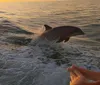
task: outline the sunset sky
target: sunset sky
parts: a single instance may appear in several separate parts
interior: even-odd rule
[[[0,2],[23,2],[26,1],[24,2],[29,1],[57,1],[55,0],[0,0]]]

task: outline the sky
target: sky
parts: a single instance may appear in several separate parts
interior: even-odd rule
[[[57,1],[55,0],[0,0],[0,2],[21,2],[32,1],[36,1],[34,2],[39,1]]]

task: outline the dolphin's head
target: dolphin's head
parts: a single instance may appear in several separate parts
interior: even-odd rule
[[[75,28],[72,34],[72,36],[83,35],[85,34],[81,29],[76,27],[76,30]]]

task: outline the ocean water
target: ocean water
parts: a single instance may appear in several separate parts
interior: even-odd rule
[[[0,2],[0,85],[69,85],[69,72],[65,69],[67,68],[73,64],[89,69],[99,71],[100,67],[100,14],[100,4],[99,6],[100,1],[98,0],[80,0],[74,1],[76,0],[70,0],[62,1],[58,0],[60,1],[50,2],[4,2],[6,3]],[[85,33],[85,35],[83,36],[79,36],[73,37],[66,43],[62,43],[64,42],[57,44],[57,43],[41,39],[39,38],[40,34],[44,31],[43,24],[47,24],[53,27],[65,25],[68,25],[80,27]]]

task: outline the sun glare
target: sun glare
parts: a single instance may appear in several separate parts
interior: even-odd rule
[[[0,2],[25,2],[34,1],[35,2],[42,1],[46,2],[44,1],[57,1],[55,0],[0,0]]]

